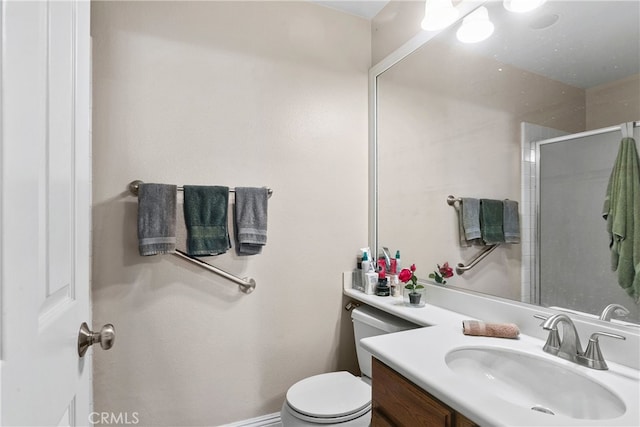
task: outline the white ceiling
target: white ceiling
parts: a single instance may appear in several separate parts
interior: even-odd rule
[[[502,62],[578,87],[587,88],[635,74],[640,73],[640,0],[549,0],[537,10],[522,14],[507,12],[502,5],[502,1],[494,0],[487,3],[492,21],[495,25],[495,32],[488,40],[467,47]],[[320,5],[369,19],[373,18],[388,4],[390,0],[308,0]],[[459,24],[444,32],[450,37],[449,43],[458,43],[454,36]],[[551,23],[557,17],[555,23],[549,27],[536,29],[546,21]]]
[[[626,77],[640,72],[640,1],[566,1],[550,0],[537,10],[524,14],[510,13],[503,8],[501,2],[495,2],[488,5],[490,18],[495,25],[495,32],[488,40],[467,47],[483,55],[490,56],[499,61],[581,88],[587,88]],[[456,25],[448,31],[449,40],[455,40]],[[538,29],[544,22],[553,22],[556,14],[558,20],[549,27]]]
[[[389,2],[389,0],[308,0],[314,3],[327,7],[365,18],[370,20],[382,10]]]

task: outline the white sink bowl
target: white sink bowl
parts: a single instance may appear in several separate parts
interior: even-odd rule
[[[556,364],[550,360],[508,349],[489,347],[466,347],[452,350],[445,355],[445,362],[449,368],[466,379],[480,384],[485,392],[516,405],[553,416],[560,415],[576,419],[595,420],[604,420],[619,417],[626,412],[625,404],[619,397],[603,385],[560,363]]]

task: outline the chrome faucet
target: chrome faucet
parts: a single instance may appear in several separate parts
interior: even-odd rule
[[[557,333],[557,327],[558,323],[564,323],[562,338],[560,341],[560,346],[554,354],[560,357],[571,361],[577,363],[577,355],[584,355],[578,334],[574,323],[566,314],[555,314],[546,319],[542,325],[543,329],[547,330],[555,334]]]
[[[619,315],[623,317],[629,315],[630,311],[622,305],[618,304],[608,304],[603,310],[598,320],[610,321],[614,314]]]
[[[587,349],[583,352],[579,337],[574,323],[566,314],[556,314],[547,318],[541,326],[550,332],[547,341],[543,347],[543,351],[557,356],[589,368],[601,370],[606,370],[608,367],[602,355],[599,345],[598,336],[604,336],[623,340],[627,339],[623,336],[605,332],[595,332],[590,337]],[[557,327],[558,323],[564,323],[563,330],[562,339],[560,339]],[[535,315],[536,318],[545,319],[545,317],[539,315]]]

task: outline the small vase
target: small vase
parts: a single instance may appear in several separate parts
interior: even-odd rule
[[[412,289],[408,289],[404,288],[403,291],[403,301],[404,305],[411,307],[421,307],[425,305],[425,288]]]

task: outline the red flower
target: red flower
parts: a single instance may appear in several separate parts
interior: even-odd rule
[[[453,276],[453,269],[450,267],[449,266],[448,262],[445,262],[442,266],[442,267],[439,266],[438,265],[440,274],[445,278],[449,278]]]
[[[412,264],[410,267],[411,272],[415,272],[416,271],[416,267],[415,264]]]
[[[408,282],[412,278],[413,274],[411,270],[404,268],[406,269],[402,269],[398,277],[400,281],[404,283]],[[416,267],[414,266],[413,266],[414,268]]]
[[[450,267],[448,262],[446,262],[441,266],[437,263],[437,270],[433,271],[433,273],[429,274],[429,278],[434,279],[436,283],[441,284],[446,284],[446,279],[451,277],[454,275],[453,268]]]

